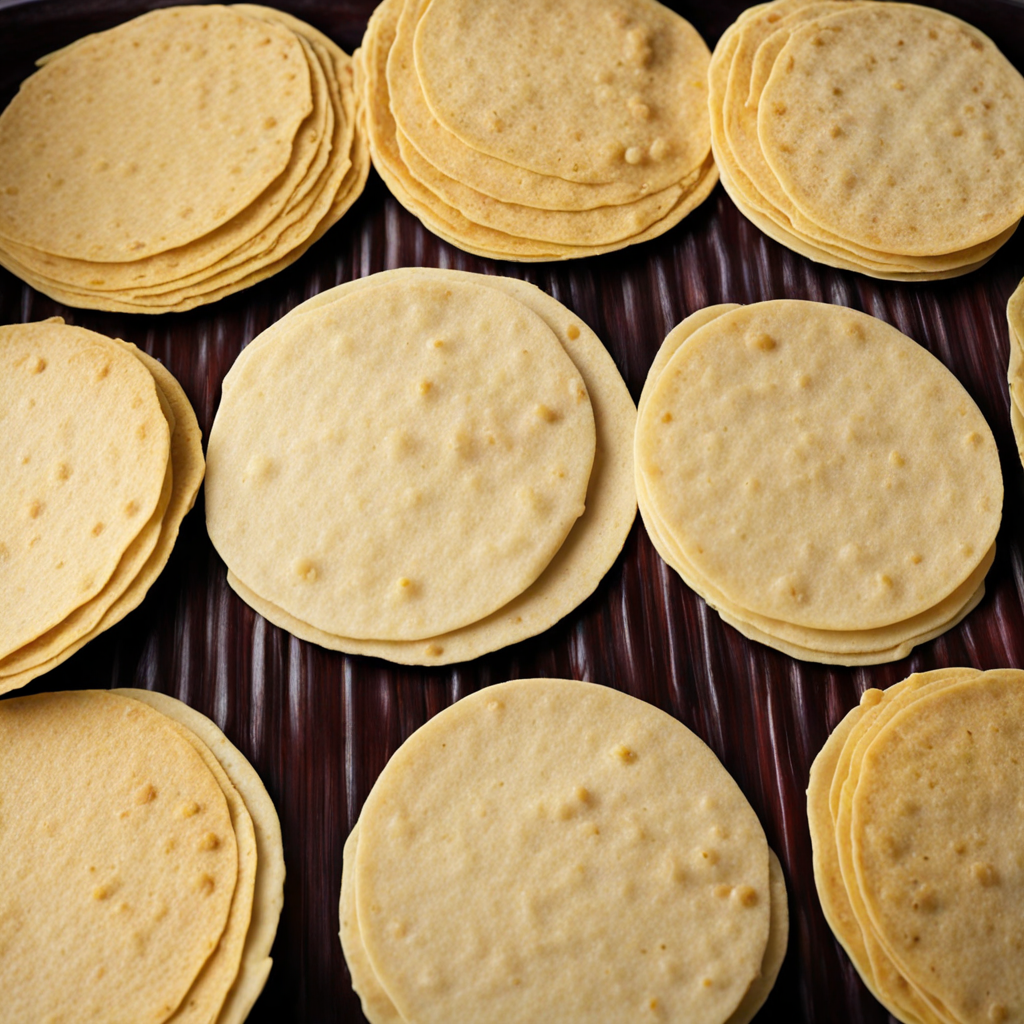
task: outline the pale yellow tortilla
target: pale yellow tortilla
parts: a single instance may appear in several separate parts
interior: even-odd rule
[[[323,72],[299,40],[310,74],[312,108],[295,133],[288,165],[262,193],[226,223],[179,247],[126,262],[108,262],[68,258],[9,243],[4,246],[10,259],[38,277],[55,285],[105,294],[165,287],[172,282],[188,283],[263,252],[286,225],[299,218],[308,207],[307,196],[321,184],[330,149],[335,116]]]
[[[1024,673],[1001,668],[929,689],[893,715],[859,751],[859,773],[850,777],[852,864],[864,907],[879,938],[912,983],[952,1020],[975,1022],[1012,1019],[1020,1014],[1024,998],[1013,945],[1017,939],[1018,873],[1019,785],[1019,733],[1024,704]],[[843,810],[836,830],[843,835]]]
[[[107,610],[133,582],[157,545],[162,526],[174,489],[174,440],[176,429],[176,416],[158,384],[157,396],[171,432],[171,456],[168,461],[160,497],[151,517],[123,554],[114,572],[101,591],[89,601],[77,608],[58,625],[0,660],[0,679],[19,674],[47,661],[93,628]],[[95,344],[102,344],[101,336],[97,335],[90,340]],[[110,340],[111,347],[123,344]],[[63,323],[58,317],[50,322]]]
[[[944,669],[932,672],[916,674],[884,693],[881,699],[859,719],[842,751],[830,789],[829,804],[834,821],[836,850],[850,908],[859,925],[865,950],[880,998],[901,1011],[929,1024],[957,1024],[946,1008],[923,987],[914,983],[892,957],[892,951],[871,925],[861,892],[856,882],[850,835],[852,797],[857,784],[863,755],[881,728],[902,708],[930,692],[949,686],[977,674],[971,669]]]
[[[150,555],[129,582],[105,608],[102,614],[89,630],[69,640],[70,633],[60,626],[46,635],[51,640],[40,653],[34,640],[17,654],[34,652],[31,663],[19,668],[20,662],[4,660],[3,667],[11,666],[11,672],[0,671],[0,694],[15,689],[57,666],[95,637],[118,622],[140,603],[165,566],[173,549],[182,520],[194,504],[205,470],[200,429],[190,402],[176,379],[157,360],[133,346],[118,340],[118,344],[140,359],[158,383],[158,389],[173,412],[174,420],[169,467],[173,474],[172,486],[168,502],[160,520],[159,532]],[[45,660],[36,660],[45,653]]]
[[[27,282],[59,301],[73,305],[127,312],[181,311],[206,303],[265,279],[296,260],[340,218],[361,192],[369,166],[365,141],[358,138],[359,104],[353,87],[351,60],[327,37],[294,18],[254,5],[237,5],[229,14],[258,31],[285,32],[300,49],[312,90],[312,107],[297,130],[287,166],[255,199],[224,224],[187,243],[156,254],[119,263],[69,259],[8,242],[0,247],[0,262]],[[88,37],[44,61],[48,66],[94,44],[94,37]]]
[[[1024,79],[983,33],[943,12],[907,4],[870,4],[834,14],[820,28],[813,23],[794,31],[775,62],[758,104],[758,135],[765,158],[786,193],[809,220],[826,227],[841,227],[841,234],[855,243],[895,253],[924,256],[952,252],[985,242],[1014,225],[1024,212],[1024,139],[1017,127],[1024,113]]]
[[[167,715],[174,729],[195,748],[216,780],[226,799],[237,847],[238,867],[236,884],[225,928],[214,950],[179,1006],[168,1019],[168,1024],[203,1024],[215,1018],[239,972],[243,948],[249,928],[257,866],[257,851],[253,822],[239,793],[214,755],[196,734],[184,726],[172,715]],[[111,692],[137,700],[155,707],[154,703],[137,695],[138,691],[111,690]]]
[[[401,8],[401,0],[384,0],[371,17],[358,59],[361,66],[367,112],[366,124],[375,166],[396,198],[438,236],[468,251],[493,258],[529,261],[576,258],[611,251],[657,237],[677,224],[709,195],[717,180],[717,172],[710,154],[697,171],[697,180],[685,187],[683,195],[667,213],[644,230],[606,245],[567,245],[524,238],[472,221],[413,176],[403,161],[398,141],[398,130],[391,108],[387,67]],[[539,183],[529,185],[524,192],[506,193],[481,183],[480,191],[493,198],[497,191],[514,201],[529,202],[529,194],[547,195],[549,190]],[[542,209],[558,209],[557,200],[537,198]],[[438,152],[431,149],[425,159],[440,170]],[[457,182],[466,176],[447,166],[443,172]],[[566,208],[589,207],[567,199]],[[556,179],[542,178],[545,183]],[[510,182],[517,176],[513,170]]]
[[[711,147],[706,105],[706,78],[710,52],[698,33],[685,19],[653,0],[567,0],[554,8],[540,0],[521,0],[513,5],[475,0],[406,0],[396,42],[396,56],[407,61],[435,118],[469,147],[535,172],[579,182],[631,182],[658,191],[685,177],[703,163]],[[394,112],[402,128],[401,107]],[[576,39],[586,39],[586,45],[572,45]]]
[[[660,526],[734,606],[811,629],[866,630],[906,620],[935,606],[969,578],[989,551],[999,525],[1002,489],[994,443],[979,411],[952,375],[925,351],[882,322],[841,307],[781,300],[733,310],[700,329],[678,350],[661,375],[638,422],[637,465]],[[957,512],[920,518],[923,508],[915,493],[933,502],[955,501]],[[951,572],[948,580],[920,586],[910,581],[925,564],[929,573]],[[915,485],[904,481],[939,469],[943,482]],[[827,599],[826,573],[850,578]],[[744,443],[747,431],[762,439],[780,431],[786,442]],[[928,389],[928,406],[908,405],[911,382],[913,395]],[[901,518],[891,531],[892,552],[885,524],[899,506]],[[785,509],[773,505],[776,488],[786,491]],[[945,416],[947,434],[938,435],[930,424]],[[841,500],[844,510],[838,518],[823,510]],[[741,554],[745,567],[741,579],[730,559]],[[945,563],[934,559],[934,544],[943,545]],[[826,616],[814,609],[820,599],[832,609]],[[936,520],[956,535],[934,531]],[[930,448],[942,436],[943,455]],[[859,497],[839,499],[847,487]],[[743,383],[732,374],[742,364]],[[775,561],[768,551],[787,552]],[[790,521],[785,530],[769,525]]]
[[[27,81],[0,119],[0,177],[5,183],[0,200],[0,237],[43,251],[79,259],[120,262],[175,248],[212,231],[249,205],[286,168],[297,129],[311,108],[308,67],[295,35],[217,6],[160,9],[92,37],[48,62]],[[218,73],[225,65],[234,68],[234,83]]]
[[[7,1021],[25,1023],[51,1019],[127,1022],[167,1020],[180,1004],[222,937],[236,886],[238,850],[224,793],[197,750],[160,714],[136,702],[101,691],[76,691],[0,701],[0,729],[4,762],[5,852],[0,868],[0,931],[5,951],[0,970]]]
[[[699,572],[680,546],[665,530],[650,502],[644,474],[637,472],[637,489],[640,509],[649,533],[660,555],[728,622],[749,638],[769,645],[799,659],[838,664],[874,664],[904,658],[914,646],[951,628],[978,604],[984,594],[984,578],[994,559],[993,545],[969,577],[944,599],[917,616],[879,628],[840,631],[813,629],[754,613],[731,602],[706,576]],[[639,403],[641,416],[645,411],[649,397],[670,360],[695,332],[718,317],[739,307],[723,305],[697,311],[670,332],[653,363]]]
[[[211,720],[185,704],[167,695],[148,690],[120,689],[112,692],[144,702],[185,727],[211,752],[243,799],[253,827],[257,857],[249,924],[241,954],[240,969],[216,1017],[217,1024],[242,1024],[262,990],[272,964],[269,954],[273,945],[282,908],[285,871],[280,823],[273,803],[261,779],[248,761]]]
[[[726,31],[715,48],[709,73],[710,105],[713,147],[725,187],[742,213],[769,236],[811,260],[889,280],[926,280],[947,278],[967,273],[982,265],[1013,234],[1015,223],[980,244],[943,255],[908,256],[860,245],[844,237],[838,229],[828,230],[804,216],[781,187],[763,155],[756,128],[762,90],[778,55],[794,30],[809,22],[826,28],[828,20],[837,13],[850,10],[856,4],[802,0],[781,0],[752,10]]]
[[[424,1022],[479,1019],[486,1014],[507,1022],[590,1019],[599,1004],[610,1018],[658,1008],[668,1019],[723,1021],[735,1010],[761,967],[768,941],[770,908],[768,850],[752,809],[713,755],[679,723],[651,707],[605,687],[564,680],[521,680],[483,689],[450,707],[422,727],[397,751],[371,791],[360,818],[354,880],[358,927],[371,967],[403,1018]],[[597,986],[591,976],[595,948],[607,973]],[[580,737],[571,749],[554,739],[555,733]],[[471,760],[473,784],[458,782]]]
[[[518,280],[420,268],[409,268],[386,272],[394,280],[425,278],[467,280],[504,291],[540,315],[555,333],[582,376],[592,403],[596,432],[595,458],[587,491],[586,509],[542,575],[516,599],[490,616],[457,631],[422,642],[359,641],[317,630],[260,597],[230,569],[227,581],[238,594],[265,617],[298,636],[327,647],[403,663],[444,664],[467,660],[542,632],[569,612],[591,594],[616,558],[635,518],[636,506],[632,480],[632,438],[636,412],[619,372],[598,337],[566,308],[534,286]],[[332,293],[322,293],[291,311],[289,317],[333,302]],[[340,295],[372,284],[374,278],[364,278],[342,286],[333,292]]]
[[[583,381],[550,327],[519,302],[474,283],[450,278],[399,283],[384,279],[275,327],[270,341],[248,347],[227,376],[208,451],[207,519],[212,538],[230,566],[274,603],[322,630],[369,639],[424,639],[474,621],[504,605],[538,577],[582,511],[594,450],[594,420]],[[262,536],[258,549],[245,539],[255,528]]]
[[[789,913],[785,879],[779,857],[769,848],[770,897],[771,903],[769,935],[759,975],[754,981],[736,1010],[730,1016],[724,1024],[749,1024],[764,1004],[773,989],[787,951],[789,934]]]
[[[272,264],[255,270],[238,280],[223,284],[211,283],[211,291],[194,294],[176,303],[172,308],[177,312],[186,311],[222,298],[267,279],[290,265],[303,255],[350,207],[359,197],[367,179],[370,162],[368,147],[361,133],[356,134],[353,151],[353,164],[346,175],[329,213],[306,240]],[[143,297],[130,302],[120,298],[100,297],[93,293],[72,293],[56,287],[8,264],[5,255],[0,251],[0,265],[6,266],[32,286],[65,304],[120,312],[153,313],[167,311],[161,304],[161,300]]]
[[[0,327],[0,356],[4,363],[0,425],[6,463],[12,471],[0,496],[0,520],[5,524],[0,563],[4,584],[0,589],[0,657],[5,657],[60,623],[102,590],[133,540],[148,523],[161,500],[168,468],[170,430],[152,375],[135,359],[95,333],[53,322]]]

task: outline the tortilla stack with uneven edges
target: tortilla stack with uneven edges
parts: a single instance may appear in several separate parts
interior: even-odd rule
[[[777,0],[748,9],[720,38],[710,62],[709,86],[712,146],[724,187],[742,213],[771,238],[814,261],[887,280],[924,281],[960,276],[982,266],[1013,233],[1024,211],[1024,79],[983,33],[949,14],[912,4],[839,0]]]
[[[724,305],[698,311],[671,331],[652,366],[640,400],[635,446],[636,483],[640,512],[660,556],[731,625],[748,637],[803,660],[849,665],[874,664],[904,658],[914,646],[953,627],[981,601],[1001,518],[1003,487],[996,443],[979,409],[953,375],[927,351],[884,322],[845,307],[795,300],[777,300],[744,306]]]
[[[132,345],[55,320],[0,327],[0,454],[9,474],[0,498],[0,593],[3,607],[0,635],[0,693],[15,689],[55,667],[139,605],[169,559],[182,521],[194,503],[205,469],[199,426],[184,390],[162,364]]]
[[[615,250],[659,236],[676,225],[709,195],[718,177],[711,154],[706,98],[709,49],[689,23],[654,0],[572,0],[553,6],[538,0],[513,4],[467,0],[385,0],[375,10],[357,55],[368,134],[374,165],[396,198],[434,233],[462,249],[493,258],[528,261],[576,258]]]
[[[258,5],[166,7],[86,38],[44,58],[0,118],[0,263],[38,290],[71,306],[130,312],[184,311],[251,286],[289,265],[341,218],[361,192],[370,166],[350,58],[325,35],[288,14]]]
[[[318,295],[291,312],[248,345],[226,378],[208,449],[207,526],[236,592],[265,617],[305,639],[336,649],[408,664],[445,664],[469,659],[545,631],[590,595],[618,556],[636,514],[631,453],[636,410],[612,360],[595,334],[553,298],[521,281],[449,271],[410,268],[371,276]]]
[[[266,981],[283,897],[284,867],[280,827],[274,806],[254,769],[209,719],[167,695],[129,689],[41,694],[0,701],[0,729],[4,785],[4,856],[0,865],[0,919],[4,941],[0,967],[6,1021],[29,1023],[45,1019],[93,1021],[242,1024]]]
[[[645,1018],[690,1024],[748,1024],[773,987],[788,941],[788,912],[784,877],[751,806],[712,752],[676,719],[617,690],[567,679],[524,679],[486,687],[441,712],[407,739],[382,771],[345,846],[340,902],[340,937],[352,980],[370,1024],[419,1024],[490,1019],[516,1024],[551,1019],[571,1024]]]
[[[916,674],[882,692],[871,688],[835,729],[812,765],[807,795],[815,880],[826,919],[872,993],[902,1022],[980,1024],[1016,1020],[1024,1010],[1024,990],[1019,969],[1022,923],[1018,859],[1022,832],[1020,742],[1024,711],[1024,671],[949,668]]]

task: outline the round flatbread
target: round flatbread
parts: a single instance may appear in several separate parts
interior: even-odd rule
[[[668,1019],[722,1022],[734,1012],[760,969],[768,942],[770,899],[768,851],[760,825],[744,797],[709,749],[675,719],[615,690],[567,680],[520,680],[483,689],[442,712],[414,734],[393,756],[368,797],[361,816],[354,882],[359,932],[373,973],[407,1022],[471,1020],[489,1016],[510,1022],[553,1018],[564,1021],[627,1017],[656,1009]],[[577,736],[571,751],[558,737]],[[602,970],[595,981],[595,956]]]
[[[1013,786],[1014,757],[991,756],[1003,737],[1019,728],[1018,704],[1024,688],[1024,672],[949,668],[914,675],[883,692],[870,689],[835,730],[813,764],[807,796],[816,881],[826,918],[872,992],[898,1017],[930,1023],[1012,1020],[1016,965],[1004,936],[1019,928],[1013,904],[986,890],[1003,883],[991,859],[1007,864],[1005,850],[990,839],[993,820],[1002,820],[998,831],[1015,826],[1004,796]],[[974,940],[974,913],[987,899],[989,908]],[[984,965],[970,962],[975,950],[989,942]],[[943,768],[943,785],[936,785],[932,771],[937,760]],[[983,706],[983,725],[971,711]],[[954,931],[960,920],[969,917],[973,923]],[[972,939],[970,951],[963,949],[964,935]],[[947,730],[939,744],[934,729]]]
[[[851,860],[865,909],[880,940],[912,982],[957,1019],[966,1022],[1010,1021],[1024,1010],[1024,992],[1014,950],[1020,934],[1016,837],[1021,826],[1019,746],[1024,713],[1024,674],[1017,670],[993,670],[929,692],[893,716],[864,750],[852,800],[850,828]]]
[[[210,719],[175,698],[153,691],[134,689],[116,689],[113,693],[141,701],[180,724],[214,757],[243,801],[253,828],[256,853],[250,912],[238,971],[216,1014],[216,1024],[242,1024],[263,988],[272,964],[270,955],[283,905],[285,870],[280,822],[274,805],[262,781],[250,763]]]
[[[601,63],[601,53],[627,39],[637,53],[613,60],[596,76],[596,93],[560,69],[556,91],[545,90],[544,112],[533,102],[527,118],[557,119],[562,106],[585,109],[591,120],[595,101],[619,112],[610,118],[629,121],[631,145],[606,144],[600,159],[612,176],[605,180],[544,173],[474,147],[437,117],[422,89],[420,43],[427,21],[431,32],[447,33],[468,14],[456,3],[449,8],[416,0],[384,0],[370,20],[358,58],[361,67],[370,140],[375,164],[396,197],[434,232],[462,248],[483,255],[526,261],[580,257],[613,250],[658,236],[675,225],[707,197],[718,178],[710,154],[704,94],[708,50],[689,24],[654,2],[606,10],[597,50],[574,50],[570,61]],[[538,19],[553,15],[531,6],[502,9],[474,10],[471,29],[524,38],[537,30]],[[508,89],[505,79],[494,79],[509,100],[513,93],[534,90],[540,72],[517,61],[518,88]],[[595,9],[569,5],[556,13],[567,33],[583,18],[593,30]],[[478,63],[479,51],[470,60],[478,87],[486,91],[492,61]],[[663,85],[673,92],[671,102],[653,108],[648,103]],[[595,136],[586,142],[582,130],[569,133],[582,147],[604,145]],[[550,57],[531,42],[524,45],[541,63]],[[551,156],[559,147],[545,135],[539,145]],[[656,132],[671,120],[673,140]],[[665,84],[675,75],[686,81],[679,89]],[[563,86],[574,92],[574,98],[557,96]]]
[[[288,317],[327,305],[351,291],[370,286],[385,276],[396,282],[415,279],[462,280],[505,292],[539,315],[556,335],[583,378],[593,409],[596,435],[595,456],[586,496],[586,509],[539,578],[510,603],[485,618],[460,629],[425,641],[395,641],[357,640],[317,630],[259,596],[231,570],[227,577],[232,588],[264,617],[302,638],[336,650],[384,658],[393,662],[430,665],[466,661],[544,631],[576,607],[593,592],[621,550],[636,514],[632,453],[636,409],[615,364],[597,336],[565,306],[533,285],[514,279],[424,268],[401,268],[376,278],[360,279],[321,294],[292,310]]]
[[[415,73],[428,106],[439,122],[469,147],[538,173],[579,182],[630,181],[656,191],[678,182],[702,163],[710,147],[706,105],[707,46],[690,23],[654,0],[570,0],[554,8],[540,0],[524,0],[514,5],[489,3],[482,10],[478,0],[435,0],[419,5],[419,19],[413,20]],[[586,38],[586,46],[569,42]]]
[[[180,1004],[222,937],[236,886],[238,850],[224,793],[197,750],[161,715],[142,704],[101,691],[77,691],[0,701],[0,730],[4,786],[3,804],[4,856],[0,865],[0,935],[5,953],[0,964],[5,1018],[13,1022],[65,1019],[128,1022],[167,1020]]]
[[[432,637],[485,617],[528,587],[551,560],[582,511],[594,453],[594,419],[583,380],[548,325],[523,305],[497,291],[460,281],[382,282],[289,320],[270,343],[250,346],[227,376],[208,451],[207,516],[211,537],[230,567],[258,594],[316,628],[354,638],[410,640]]]
[[[6,238],[0,221],[0,263],[49,296],[72,305],[128,312],[182,311],[249,286],[293,262],[343,215],[362,189],[369,168],[350,58],[331,40],[297,19],[258,5],[212,6],[152,12],[107,32],[87,37],[37,62],[42,66],[5,114],[15,149],[31,148],[33,184],[54,182],[23,202],[19,184],[9,185],[11,217],[25,220],[31,212],[44,225],[63,214],[67,188],[89,206],[89,218],[106,226],[108,240],[97,250],[84,251],[78,220],[58,228],[76,244],[41,249],[20,235]],[[71,155],[61,145],[41,143],[17,103],[44,81],[44,103],[61,108],[56,118],[76,117],[77,105],[85,104],[92,119],[101,123],[86,145],[71,139]],[[132,141],[146,148],[145,163],[129,162],[112,171],[105,156],[86,169],[79,165],[92,148],[112,145],[119,154],[118,133],[133,132],[131,114],[155,102],[160,111]],[[283,145],[284,164],[252,193],[252,166],[271,137]],[[69,99],[60,90],[68,77],[81,87],[96,78],[98,87]],[[141,188],[148,180],[146,202],[122,208],[132,183]],[[264,75],[260,63],[277,44],[283,59]],[[204,194],[193,203],[187,201],[188,190],[198,184]],[[164,129],[158,143],[175,148],[164,160],[154,138]],[[125,105],[114,102],[118,93],[137,87]],[[182,138],[181,120],[196,128],[187,140]],[[120,231],[133,235],[134,243],[117,242]],[[72,178],[53,180],[62,167]],[[223,104],[232,105],[230,115],[217,114]],[[244,145],[244,161],[233,159]],[[147,61],[154,46],[159,59]],[[128,255],[112,251],[127,245]]]
[[[841,224],[841,235],[860,245],[907,255],[939,255],[982,243],[1017,223],[1024,211],[1024,79],[982,32],[943,12],[907,4],[873,3],[836,13],[820,26],[813,23],[793,32],[777,57],[758,104],[758,133],[764,156],[785,192],[808,219],[827,228]]]
[[[1002,483],[994,440],[979,410],[953,376],[925,350],[881,321],[842,307],[780,299],[725,313],[693,334],[666,365],[638,418],[636,463],[658,525],[733,607],[813,630],[866,630],[902,622],[931,608],[962,585],[989,554],[1001,519]]]
[[[961,101],[971,112],[976,83],[957,73],[947,77],[938,32],[904,33],[897,22],[938,14],[908,5],[828,0],[776,0],[749,10],[720,37],[709,69],[709,102],[713,150],[725,187],[744,216],[776,241],[817,262],[890,280],[937,280],[969,273],[987,261],[1013,234],[1018,221],[1012,192],[1004,188],[999,201],[1004,221],[998,225],[982,189],[978,194],[983,224],[973,242],[954,232],[951,244],[939,249],[912,250],[888,243],[889,234],[900,231],[901,203],[913,207],[933,226],[946,224],[944,191],[968,189],[967,176],[958,176],[940,139],[952,127],[956,160],[967,159],[961,131],[935,115],[938,108]],[[769,157],[761,126],[769,133],[784,128],[790,136],[777,144],[783,160],[800,162],[808,186],[820,192],[835,185],[837,175],[843,179],[842,196],[827,215],[816,216],[804,209]],[[871,242],[849,230],[850,191],[863,190],[872,226]],[[791,78],[800,74],[794,53],[800,39],[804,48],[801,69],[817,61],[821,88],[804,88]],[[793,106],[769,92],[785,81],[799,94]],[[904,75],[891,73],[895,65],[914,67],[923,80],[909,87]],[[1009,75],[1017,75],[988,41],[984,41]],[[834,60],[833,46],[849,49],[844,59]],[[1003,91],[1000,102],[1013,107],[1013,95]],[[847,29],[859,18],[858,39]],[[1021,139],[1012,122],[1003,127]],[[927,147],[910,141],[926,135]],[[946,21],[974,33],[955,19]],[[999,188],[987,182],[988,195]],[[887,45],[894,52],[881,59]],[[957,204],[968,201],[958,191]]]
[[[219,227],[257,198],[287,166],[298,127],[312,108],[308,64],[295,34],[218,6],[159,9],[80,42],[49,62],[27,80],[0,120],[0,237],[48,253],[93,261],[128,261],[181,246]]]
[[[874,664],[903,658],[917,645],[949,629],[973,609],[984,595],[984,579],[994,560],[994,545],[968,578],[944,599],[917,616],[879,628],[863,630],[816,630],[760,615],[732,604],[710,580],[700,574],[681,548],[662,527],[650,503],[643,474],[637,474],[636,487],[639,504],[649,536],[663,559],[682,576],[685,582],[718,611],[724,620],[750,639],[757,640],[802,660],[849,665]],[[666,337],[650,369],[639,403],[643,411],[663,371],[674,354],[699,328],[738,306],[725,304],[697,311],[681,323]]]
[[[174,545],[181,522],[194,503],[205,469],[200,430],[192,407],[180,384],[159,361],[131,345],[115,339],[112,343],[128,350],[154,375],[159,395],[166,404],[164,411],[172,416],[169,468],[170,486],[166,503],[161,499],[153,516],[123,555],[113,575],[100,593],[49,631],[0,660],[0,693],[16,688],[55,667],[95,636],[117,622],[140,603],[166,564]],[[146,535],[146,559],[140,562],[132,553]]]
[[[50,630],[99,593],[115,571],[123,555],[167,497],[171,429],[152,375],[139,361],[104,337],[56,321],[0,327],[0,359],[3,363],[0,408],[0,449],[8,478],[0,499],[0,517],[4,534],[0,541],[0,657],[5,657]]]

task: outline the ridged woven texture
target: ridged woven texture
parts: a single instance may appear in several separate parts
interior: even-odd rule
[[[567,619],[541,636],[472,663],[439,670],[410,669],[318,649],[265,622],[234,595],[204,529],[202,498],[187,519],[169,565],[137,612],[22,693],[94,686],[142,686],[171,693],[213,718],[256,765],[281,814],[288,871],[285,904],[269,984],[249,1020],[256,1022],[362,1022],[338,943],[337,902],[344,840],[375,778],[400,742],[434,713],[481,686],[515,677],[561,676],[587,679],[624,690],[677,716],[709,744],[748,795],[785,867],[792,920],[789,955],[759,1021],[881,1023],[889,1018],[860,982],[821,915],[813,883],[804,796],[810,764],[831,729],[869,686],[885,687],[916,671],[951,665],[1024,667],[1024,477],[1009,425],[1005,304],[1024,272],[1024,231],[978,273],[935,285],[895,285],[820,267],[770,241],[743,219],[719,186],[704,206],[662,239],[610,256],[570,263],[526,266],[475,259],[437,240],[395,202],[374,173],[365,194],[339,225],[289,270],[255,288],[188,314],[149,318],[67,309],[0,272],[0,323],[34,320],[57,314],[77,324],[134,342],[164,362],[184,385],[207,435],[219,401],[221,380],[244,345],[301,300],[349,279],[404,265],[438,266],[524,277],[554,295],[592,326],[605,342],[636,399],[661,339],[683,317],[707,304],[793,297],[850,305],[888,321],[929,349],[963,381],[996,433],[1006,485],[1004,520],[987,596],[965,622],[899,663],[870,669],[825,668],[801,663],[751,642],[724,624],[660,561],[638,520],[617,563],[594,595]],[[39,55],[154,6],[126,0],[50,0],[17,4],[0,2],[0,98],[6,104]],[[1024,67],[1024,4],[1010,0],[939,3],[990,34],[1019,69]],[[351,52],[358,44],[373,4],[352,0],[279,4],[325,31]],[[674,3],[712,46],[743,3]]]

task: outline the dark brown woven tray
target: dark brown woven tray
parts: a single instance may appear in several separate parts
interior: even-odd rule
[[[478,259],[440,242],[399,206],[372,172],[365,194],[339,225],[288,271],[248,291],[191,313],[150,318],[75,310],[60,306],[0,270],[0,323],[36,320],[52,315],[135,343],[163,361],[184,385],[206,435],[219,402],[221,381],[244,344],[303,299],[347,280],[403,265],[439,266],[524,277],[548,291],[590,324],[605,342],[636,399],[663,336],[683,317],[706,304],[794,297],[850,305],[890,322],[936,354],[966,386],[995,430],[1006,484],[1004,520],[987,596],[966,621],[897,664],[859,670],[806,665],[746,640],[719,620],[658,558],[638,520],[613,571],[584,605],[548,633],[474,662],[439,670],[413,669],[321,650],[267,623],[234,596],[204,528],[202,497],[186,521],[171,561],[139,610],[22,693],[84,687],[141,686],[171,693],[215,719],[258,769],[281,814],[288,871],[285,903],[269,983],[250,1019],[254,1022],[362,1022],[338,943],[337,902],[344,841],[374,780],[397,745],[432,714],[479,687],[513,677],[566,675],[620,688],[675,715],[709,743],[750,799],[785,867],[792,919],[789,955],[759,1022],[881,1022],[889,1019],[858,979],[821,915],[813,883],[804,794],[810,763],[832,728],[868,686],[888,686],[914,671],[952,665],[1024,667],[1024,476],[1009,425],[1005,304],[1024,272],[1024,233],[1019,234],[981,272],[935,285],[895,285],[818,266],[771,242],[741,217],[720,186],[700,209],[663,238],[617,254],[565,264],[523,265]],[[7,102],[37,56],[157,5],[128,0],[0,0],[0,101]],[[1024,69],[1024,6],[1013,0],[959,0],[937,4],[988,32],[1020,69]],[[373,4],[364,0],[284,0],[279,5],[327,32],[349,51],[357,47]],[[673,3],[713,45],[744,3]]]

